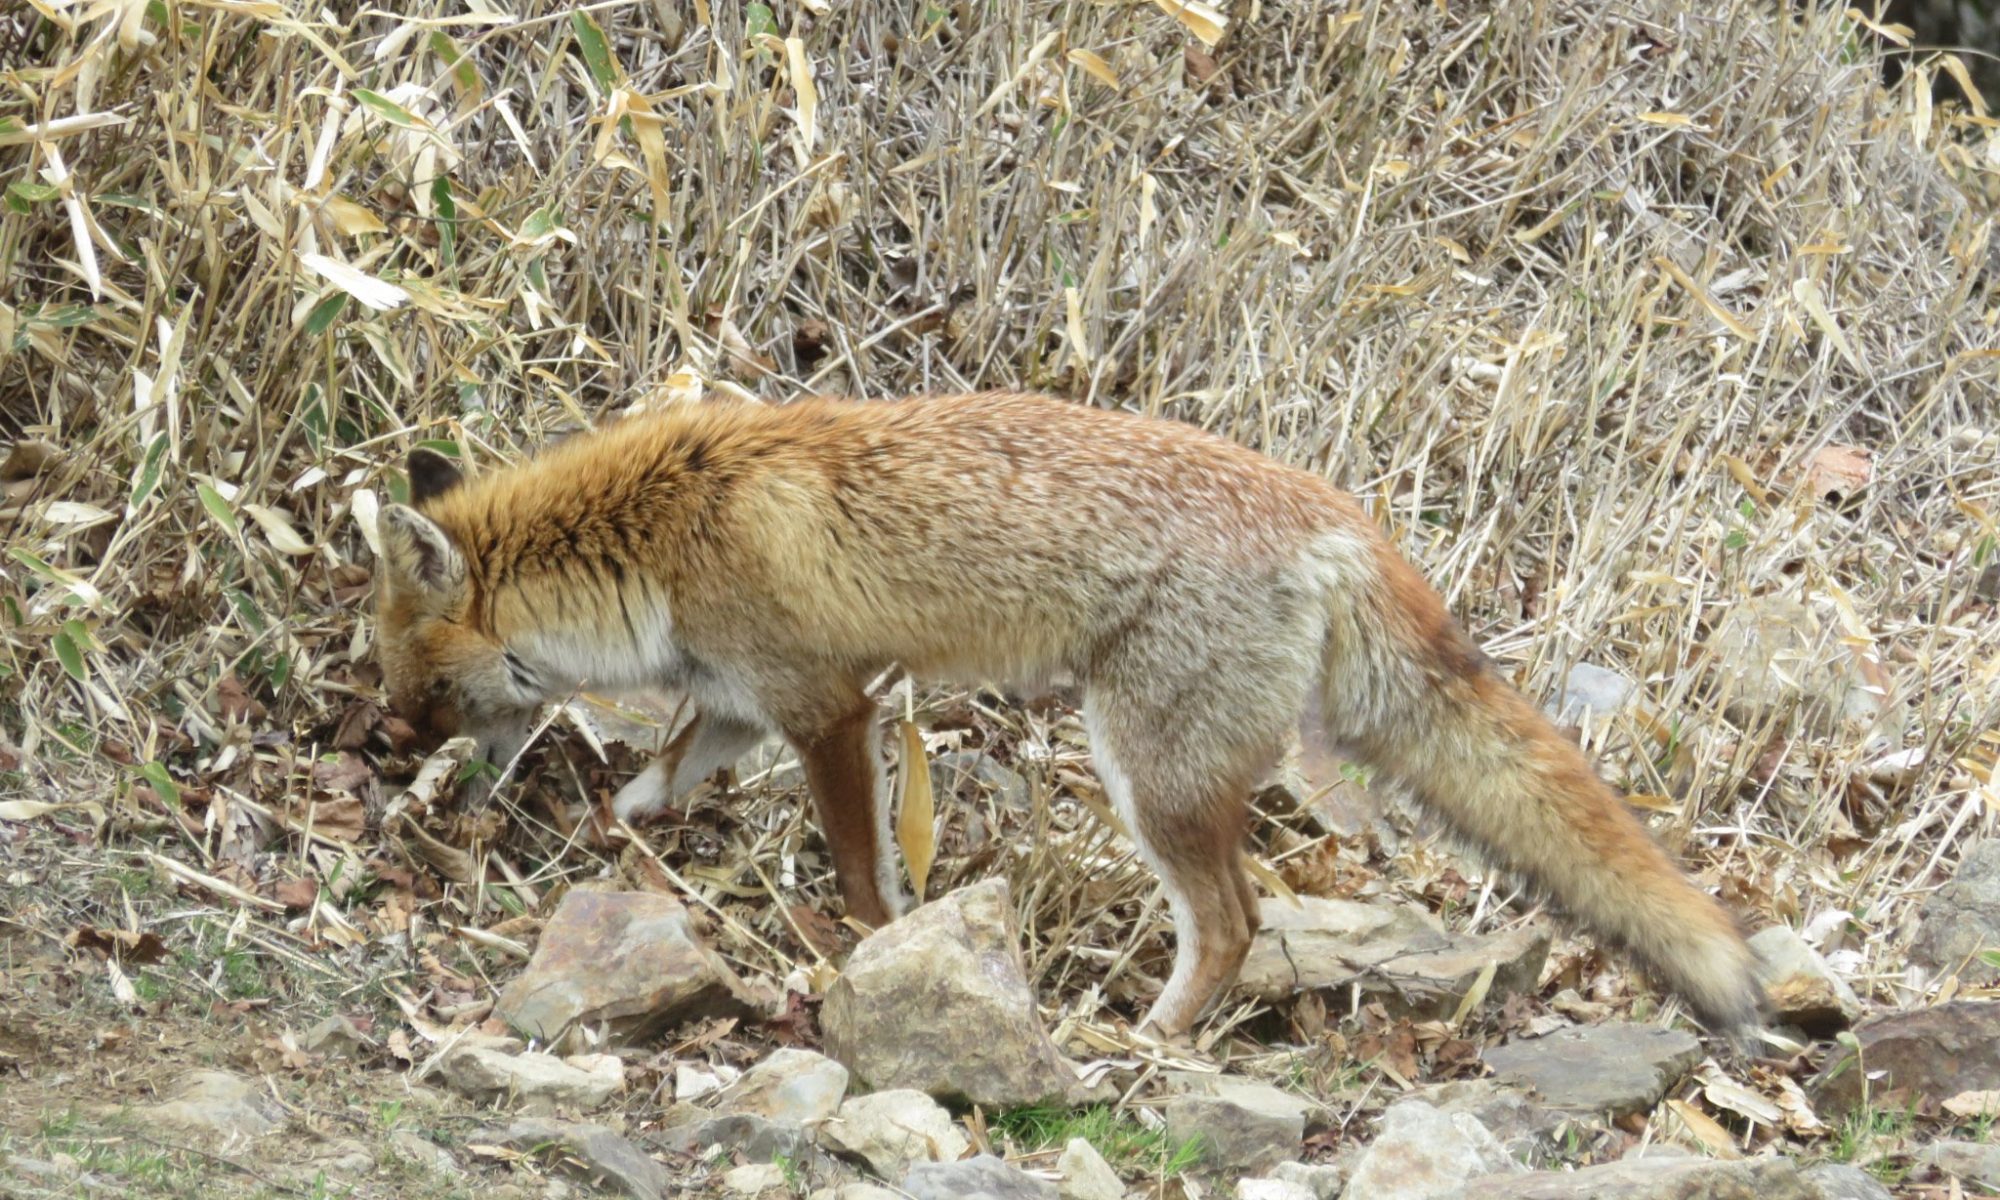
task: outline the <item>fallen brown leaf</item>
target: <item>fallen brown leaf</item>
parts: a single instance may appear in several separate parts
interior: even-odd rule
[[[291,878],[280,882],[270,890],[271,896],[291,911],[301,911],[312,907],[318,897],[318,885],[315,880],[307,878]]]
[[[1816,452],[1809,461],[1804,472],[1804,486],[1816,499],[1837,500],[1851,497],[1871,483],[1873,468],[1872,453],[1864,448],[1831,444]]]
[[[152,963],[160,961],[166,956],[166,947],[159,935],[150,931],[103,930],[85,924],[76,929],[63,940],[74,949],[90,951],[104,956],[134,963]]]
[[[1197,82],[1205,85],[1211,82],[1219,72],[1219,65],[1215,57],[1191,43],[1184,47],[1184,65],[1189,74]]]
[[[221,714],[227,721],[238,722],[251,719],[262,720],[269,714],[266,707],[250,694],[246,686],[233,672],[224,676],[216,685],[217,702]]]
[[[811,905],[801,903],[788,906],[788,913],[795,928],[811,949],[822,957],[836,957],[844,951],[847,941],[845,927]]]
[[[383,719],[383,711],[379,706],[368,700],[356,699],[351,701],[343,712],[331,743],[337,751],[356,751],[362,749],[371,733]]]
[[[342,750],[332,760],[322,760],[314,763],[311,771],[313,783],[328,791],[350,791],[361,787],[373,777],[373,772],[365,760],[351,751]]]

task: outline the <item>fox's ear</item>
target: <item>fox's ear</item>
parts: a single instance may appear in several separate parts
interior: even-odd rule
[[[421,591],[448,595],[463,587],[466,580],[466,563],[450,536],[433,521],[405,505],[393,504],[382,511],[380,525],[384,555],[388,568],[399,581]]]
[[[412,504],[421,505],[457,487],[464,479],[458,467],[447,456],[426,447],[418,447],[410,451],[406,461],[406,468],[410,485],[410,499]]]

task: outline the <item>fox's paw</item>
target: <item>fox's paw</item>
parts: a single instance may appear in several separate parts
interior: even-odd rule
[[[666,772],[655,762],[620,788],[612,800],[612,812],[617,818],[632,823],[663,808],[668,800]]]

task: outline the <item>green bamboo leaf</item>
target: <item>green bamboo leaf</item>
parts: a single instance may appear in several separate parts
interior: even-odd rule
[[[206,483],[196,482],[196,488],[199,499],[212,518],[233,536],[240,536],[240,527],[235,515],[224,498],[213,488]]]
[[[755,42],[761,35],[778,36],[778,27],[773,11],[768,5],[760,3],[748,4],[745,10],[745,40]]]
[[[395,340],[376,323],[370,322],[361,327],[363,338],[374,351],[378,359],[405,391],[414,391],[416,386],[413,373]]]
[[[607,91],[615,87],[621,73],[604,31],[589,13],[580,10],[572,13],[572,26],[590,74],[599,87]]]
[[[392,124],[408,129],[429,129],[428,123],[382,94],[363,88],[355,88],[352,93],[363,105]]]
[[[315,305],[309,313],[304,323],[304,332],[310,336],[316,336],[326,331],[343,311],[348,297],[345,292],[335,291]]]
[[[268,623],[248,593],[240,588],[227,588],[225,594],[251,633],[260,635],[267,629]]]
[[[162,432],[154,436],[148,447],[133,487],[130,503],[135,510],[152,494],[159,482],[163,467],[163,459],[168,443],[168,433]]]
[[[533,211],[524,221],[520,230],[520,236],[524,239],[532,239],[548,235],[558,227],[558,220],[554,208],[547,206],[543,206]]]
[[[64,582],[53,567],[43,559],[29,551],[18,547],[11,547],[8,554],[16,561],[27,567],[36,575],[51,582]]]
[[[19,179],[8,186],[5,195],[6,205],[9,210],[22,214],[30,213],[34,205],[54,200],[60,197],[60,190],[53,186]]]
[[[447,267],[455,263],[455,239],[457,219],[456,207],[450,179],[440,174],[432,183],[431,194],[440,240],[440,259]]]
[[[449,36],[441,30],[434,30],[430,38],[431,49],[446,65],[457,87],[468,98],[479,97],[483,91],[481,79],[476,67]]]
[[[146,199],[129,193],[117,192],[96,193],[92,197],[93,202],[101,206],[110,206],[130,209],[142,212],[155,217],[164,217],[166,212],[157,205]]]
[[[87,674],[82,652],[75,641],[66,630],[57,633],[52,640],[55,652],[60,663],[70,676],[80,682],[85,681]]]
[[[78,304],[58,305],[24,305],[21,310],[22,317],[28,322],[62,328],[72,328],[85,325],[99,316],[94,306]]]
[[[154,761],[149,761],[140,767],[140,775],[165,799],[177,806],[181,803],[181,794],[177,784],[172,778],[164,764]]]

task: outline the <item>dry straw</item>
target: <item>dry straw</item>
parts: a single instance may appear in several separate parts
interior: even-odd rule
[[[482,468],[623,406],[713,395],[1027,386],[1186,418],[1340,478],[1364,495],[1518,681],[1544,698],[1584,659],[1639,681],[1656,722],[1621,715],[1589,735],[1692,862],[1758,918],[1814,924],[1881,999],[1911,1000],[1898,951],[1916,904],[2000,814],[1993,769],[2000,641],[1990,577],[1999,505],[1993,324],[1989,122],[1926,86],[1954,65],[1932,55],[1893,93],[1877,82],[1882,32],[1833,8],[1648,2],[1471,4],[953,2],[304,4],[271,0],[27,0],[0,15],[0,437],[15,439],[5,494],[4,738],[20,753],[5,802],[102,805],[113,843],[181,797],[164,849],[206,875],[253,891],[287,862],[326,874],[382,835],[323,823],[342,791],[329,753],[342,712],[371,691],[366,585],[373,510],[397,492],[401,451],[434,438]],[[970,733],[1024,773],[1028,807],[946,805],[931,894],[985,869],[1013,877],[1043,998],[1077,1022],[1103,1023],[1106,984],[1129,1016],[1133,968],[1158,969],[1165,912],[1125,843],[1095,818],[1086,754],[1072,718],[974,701]],[[657,858],[705,899],[738,961],[773,978],[814,961],[790,903],[831,895],[793,789],[745,773],[750,797]],[[1800,599],[1830,660],[1854,661],[1908,718],[1883,732],[1805,723],[1787,705],[1736,705],[1708,638],[1732,606],[1765,595]],[[479,926],[606,866],[654,880],[641,854],[603,860],[525,799],[483,873],[467,858],[441,921]],[[1273,814],[1265,860],[1309,850],[1310,825]],[[1414,852],[1389,876],[1423,888],[1445,860]]]

